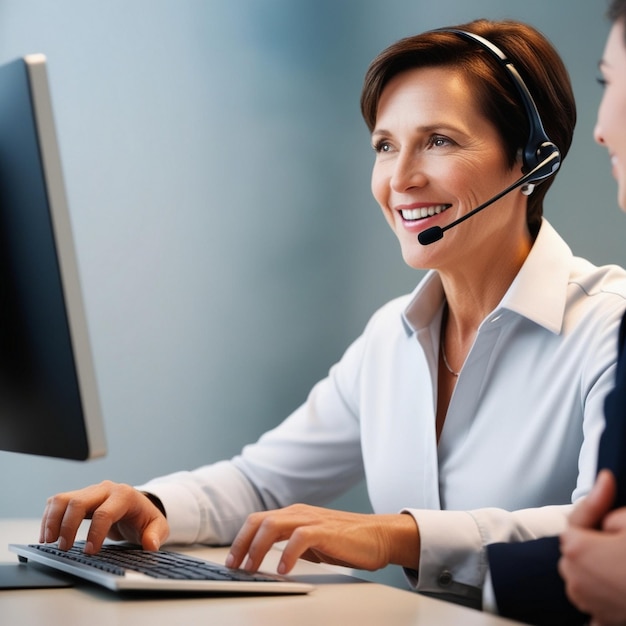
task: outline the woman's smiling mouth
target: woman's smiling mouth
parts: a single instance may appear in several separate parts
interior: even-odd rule
[[[451,204],[441,204],[425,207],[399,210],[404,221],[416,221],[439,214],[452,206]]]

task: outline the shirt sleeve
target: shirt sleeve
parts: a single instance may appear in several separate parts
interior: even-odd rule
[[[166,543],[186,544],[199,543],[214,545],[226,545],[230,543],[244,522],[248,514],[263,509],[263,503],[250,481],[230,461],[223,461],[191,471],[179,472],[154,479],[136,488],[154,495],[159,498],[165,510],[170,532]]]
[[[230,544],[250,513],[257,511],[275,509],[299,502],[322,506],[363,479],[364,474],[358,414],[354,401],[354,387],[357,383],[363,341],[357,340],[348,349],[340,362],[331,368],[328,376],[313,387],[306,401],[278,426],[262,435],[256,443],[244,447],[241,454],[232,459],[204,466],[192,471],[178,472],[151,481],[137,488],[159,498],[165,510],[170,530],[168,543],[197,543],[224,545]]]
[[[482,588],[488,568],[486,546],[491,543],[502,542],[524,541],[561,532],[565,527],[573,505],[557,505],[509,512],[501,509],[487,508],[470,511],[437,511],[408,509],[404,512],[412,515],[419,527],[421,546],[419,574],[412,570],[405,570],[410,584],[417,591],[435,594],[449,594],[459,596],[475,595],[480,598],[481,591],[472,592]]]

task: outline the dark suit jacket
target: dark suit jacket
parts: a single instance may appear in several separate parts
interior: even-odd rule
[[[558,537],[549,537],[532,541],[513,543],[491,544],[487,549],[491,576],[499,612],[503,616],[537,625],[584,624],[588,618],[570,604],[565,594],[564,583],[558,573],[557,565],[560,554]],[[608,395],[605,402],[605,413],[606,425],[599,444],[598,469],[609,468],[617,478],[617,493],[615,507],[626,506],[626,354],[625,350],[626,314],[622,319],[619,337],[619,351],[615,387]]]

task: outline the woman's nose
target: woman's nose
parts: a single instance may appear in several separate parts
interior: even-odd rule
[[[596,142],[601,145],[604,145],[604,138],[599,123],[596,123],[595,127],[594,128],[593,135]]]
[[[417,158],[413,155],[402,155],[397,159],[391,179],[391,185],[395,192],[403,192],[416,187],[423,187],[427,182],[427,178],[419,158]]]

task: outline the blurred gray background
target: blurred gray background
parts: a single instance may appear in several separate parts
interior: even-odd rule
[[[373,155],[358,104],[363,75],[373,56],[402,36],[479,17],[523,19],[541,29],[559,49],[572,75],[580,114],[573,148],[548,197],[546,215],[577,253],[597,263],[626,263],[626,219],[620,215],[606,152],[593,143],[592,132],[601,91],[595,79],[608,28],[601,0],[279,0],[0,0],[0,63],[31,52],[47,54],[53,101],[109,448],[105,459],[81,463],[0,452],[0,517],[39,517],[48,495],[108,478],[135,484],[157,475],[229,457],[295,408],[361,330],[372,312],[388,299],[412,289],[422,275],[404,266],[395,239],[370,194],[369,181]],[[367,512],[369,506],[363,488],[357,488],[334,505]]]

